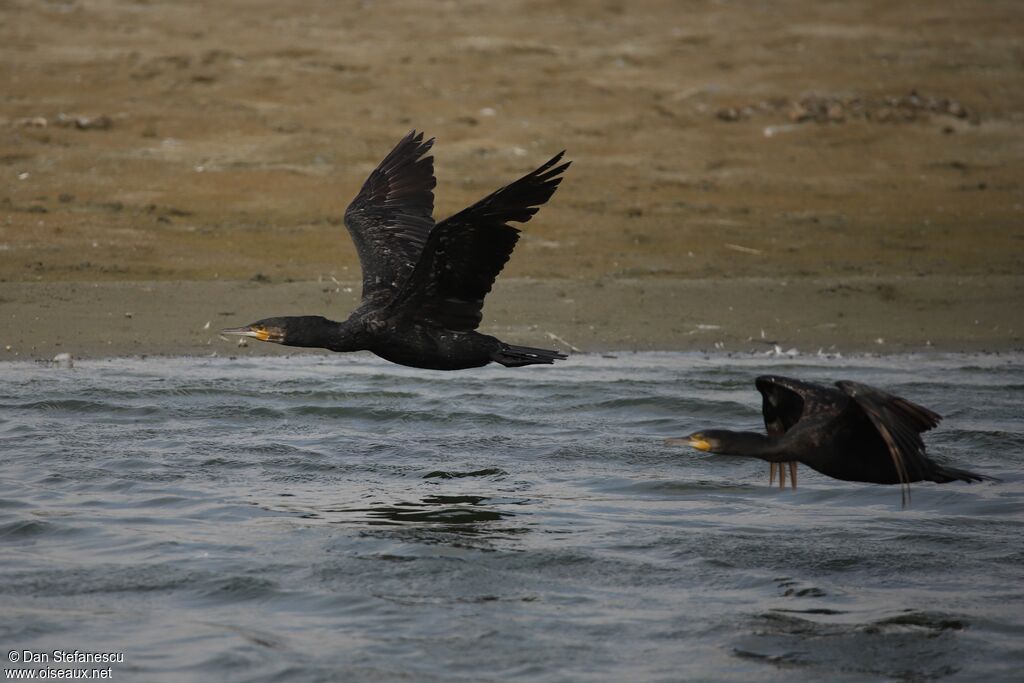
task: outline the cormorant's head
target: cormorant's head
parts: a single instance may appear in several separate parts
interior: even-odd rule
[[[287,318],[267,318],[243,327],[223,329],[220,334],[236,336],[249,337],[262,341],[283,344],[287,344],[289,322]]]
[[[288,316],[263,319],[244,327],[224,329],[220,334],[248,337],[263,341],[292,346],[333,348],[331,344],[338,325],[321,316]]]
[[[666,440],[666,444],[679,445],[688,445],[698,450],[713,453],[728,453],[726,446],[730,441],[732,433],[724,430],[705,430],[692,433],[688,436],[679,438],[671,438]]]

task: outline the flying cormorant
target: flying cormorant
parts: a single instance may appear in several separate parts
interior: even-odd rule
[[[823,474],[840,480],[902,485],[903,501],[908,501],[910,482],[927,481],[942,483],[958,480],[974,482],[993,478],[938,464],[927,456],[920,434],[937,426],[942,418],[931,410],[868,385],[850,381],[836,381],[835,388],[783,377],[760,376],[755,383],[763,398],[762,410],[768,434],[722,430],[704,430],[667,442],[686,444],[699,450],[719,454],[755,457],[767,461],[780,472],[780,486],[784,485],[783,463],[790,463],[792,486],[796,488],[796,462],[800,462]]]
[[[508,222],[526,223],[553,194],[570,162],[560,164],[564,151],[530,173],[439,223],[433,221],[433,158],[425,155],[434,143],[413,130],[401,140],[370,175],[346,211],[344,221],[356,247],[362,268],[362,300],[344,323],[317,316],[268,317],[245,327],[226,329],[221,332],[291,346],[324,348],[340,352],[366,350],[397,364],[427,369],[454,370],[483,366],[493,361],[509,367],[552,363],[567,357],[557,351],[511,345],[475,330],[481,321],[483,301],[518,241],[519,231]]]

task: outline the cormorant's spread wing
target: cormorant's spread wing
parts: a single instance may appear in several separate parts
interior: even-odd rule
[[[835,389],[791,378],[776,376],[760,376],[755,379],[756,387],[763,397],[762,410],[766,428],[769,435],[777,436],[786,432],[805,416],[823,413],[837,413],[848,400]]]
[[[368,177],[357,196],[346,209],[344,221],[355,245],[361,262],[363,282],[362,298],[364,302],[381,293],[388,293],[388,300],[413,271],[433,226],[433,189],[436,183],[433,172],[433,157],[423,155],[432,147],[433,139],[423,142],[423,134],[414,130],[404,137]]]
[[[431,232],[421,258],[407,281],[393,300],[392,309],[407,307],[416,318],[454,331],[470,331],[476,329],[482,318],[483,301],[509,257],[518,239],[519,230],[508,225],[509,221],[526,223],[553,194],[561,182],[561,175],[571,163],[558,164],[563,156],[564,151],[531,173],[489,195],[475,204],[438,223]]]
[[[909,482],[920,479],[931,468],[920,433],[936,427],[941,420],[941,416],[926,408],[868,385],[850,381],[839,381],[835,385],[854,401],[856,406],[865,414],[886,444],[903,487],[903,498],[905,504],[909,490]]]

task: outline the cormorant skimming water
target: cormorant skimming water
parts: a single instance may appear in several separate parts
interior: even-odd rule
[[[344,323],[317,316],[270,317],[241,328],[226,329],[221,332],[292,346],[325,348],[337,352],[368,350],[391,362],[419,368],[453,370],[483,366],[493,361],[509,367],[551,363],[567,357],[557,351],[510,345],[475,330],[481,321],[483,301],[514,248],[520,231],[507,223],[526,223],[554,193],[569,162],[559,164],[563,151],[536,170],[435,225],[433,218],[433,158],[426,155],[434,140],[423,141],[423,134],[412,131],[378,164],[345,212],[345,223],[358,252],[363,274],[362,302]]]
[[[722,430],[704,430],[668,442],[687,444],[699,450],[720,454],[755,457],[771,463],[773,477],[775,466],[780,470],[780,485],[784,485],[783,463],[789,463],[792,485],[796,488],[796,462],[800,462],[823,474],[841,480],[902,485],[904,504],[909,496],[909,483],[923,481],[942,483],[958,480],[970,482],[992,478],[939,464],[927,456],[920,434],[937,426],[942,418],[931,410],[870,386],[850,381],[838,381],[835,388],[783,377],[761,376],[755,382],[763,397],[762,410],[768,434]]]

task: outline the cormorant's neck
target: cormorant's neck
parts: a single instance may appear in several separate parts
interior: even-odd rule
[[[341,322],[331,321],[321,316],[296,316],[285,318],[286,326],[284,345],[327,349],[340,352],[363,350],[355,328],[347,322]]]
[[[783,462],[793,460],[781,451],[779,438],[755,432],[724,431],[715,432],[718,443],[714,449],[715,453],[721,454],[754,457],[771,462]]]

